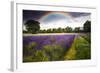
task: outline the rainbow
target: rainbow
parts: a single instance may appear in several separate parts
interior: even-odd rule
[[[72,21],[76,21],[69,13],[65,12],[59,12],[56,11],[52,12],[48,12],[42,16],[39,20],[40,22],[44,20],[50,16],[54,14],[62,15],[62,16],[71,20]]]

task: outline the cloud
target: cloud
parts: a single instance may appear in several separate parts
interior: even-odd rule
[[[91,20],[91,16],[89,15],[87,16],[82,16],[74,18],[75,21],[78,22],[83,22],[83,23],[87,21],[87,20]]]
[[[45,29],[54,28],[60,28],[58,27],[64,28],[68,26],[73,28],[74,29],[76,27],[83,27],[83,25],[87,20],[91,20],[91,19],[90,15],[86,15],[88,16],[82,16],[70,19],[69,18],[67,19],[62,19],[58,21],[53,21],[48,23],[42,22],[40,25],[41,29]],[[67,22],[70,21],[72,22]]]
[[[91,13],[86,13],[78,12],[69,12],[70,15],[74,18],[85,16],[91,15],[89,14]]]
[[[61,21],[57,21],[46,24],[46,25],[42,23],[43,24],[40,24],[41,29],[45,29],[56,28],[60,28],[58,27],[62,28],[66,28],[68,26],[73,28],[74,29],[76,27],[83,27],[83,23],[79,22],[68,23],[68,22],[64,20],[59,20]]]

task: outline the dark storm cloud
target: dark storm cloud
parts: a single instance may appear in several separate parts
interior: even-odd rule
[[[34,10],[36,11],[32,10],[23,10],[23,21],[32,20],[34,20],[39,21],[37,20],[41,18],[40,17],[44,15],[44,14],[48,12],[46,11],[38,11]]]
[[[23,10],[23,23],[25,23],[27,20],[36,20],[36,21],[39,21],[40,18],[46,15],[46,14],[52,13],[53,11],[39,11],[39,10]],[[69,14],[69,16],[72,16],[72,18],[77,18],[82,16],[89,16],[90,15],[90,13],[86,13],[84,12],[84,13],[83,12],[63,12],[67,14],[68,13]],[[63,16],[60,16],[56,14],[49,16],[47,19],[44,20],[44,22],[49,22],[53,20],[53,21],[64,18]],[[54,11],[55,12],[55,11]],[[58,12],[59,13],[59,12]]]
[[[80,12],[69,12],[70,15],[75,18],[78,17],[82,16],[86,16],[90,15],[90,13],[86,13]]]

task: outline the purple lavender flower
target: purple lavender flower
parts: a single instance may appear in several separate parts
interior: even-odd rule
[[[28,46],[29,44],[33,42],[37,43],[37,45],[36,49],[38,50],[43,48],[43,46],[48,45],[52,45],[50,46],[55,45],[60,45],[63,49],[67,49],[70,48],[71,44],[72,45],[75,35],[46,35],[44,36],[23,36],[23,46]]]

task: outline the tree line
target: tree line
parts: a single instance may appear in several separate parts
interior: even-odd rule
[[[71,29],[73,28],[68,26],[64,28],[59,28],[61,27],[57,28],[52,28],[45,30],[46,29],[42,30],[40,28],[40,22],[33,20],[29,20],[25,23],[26,29],[27,30],[23,30],[23,33],[30,33],[34,34],[39,33],[84,33],[91,32],[91,21],[87,20],[83,25],[83,27],[76,27],[73,29]]]

